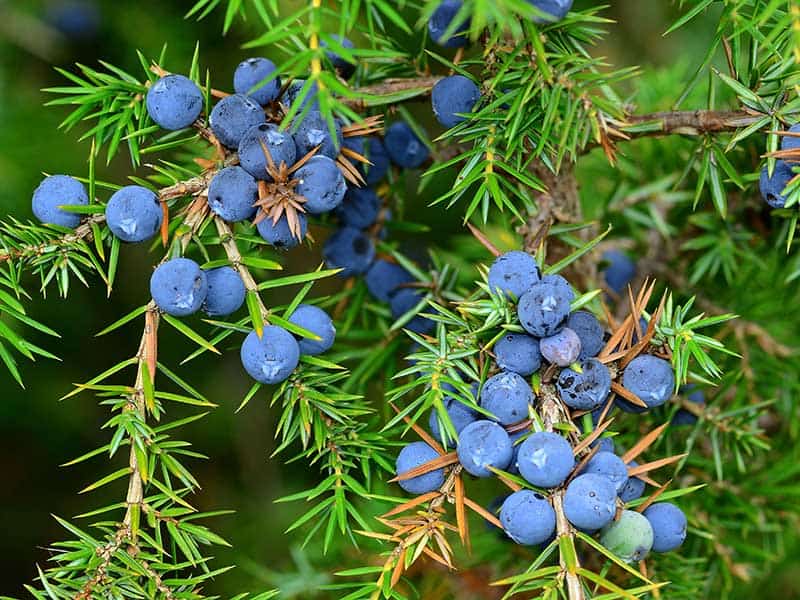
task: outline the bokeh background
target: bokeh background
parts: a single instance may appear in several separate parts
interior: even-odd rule
[[[118,490],[112,486],[88,499],[76,493],[107,466],[93,461],[73,469],[58,465],[108,441],[101,427],[108,414],[88,393],[62,402],[57,401],[70,387],[130,355],[138,338],[136,327],[95,339],[94,333],[147,299],[147,274],[154,260],[143,247],[125,247],[114,296],[107,299],[103,288],[74,288],[67,303],[54,296],[42,301],[31,279],[30,315],[59,331],[62,339],[32,339],[60,356],[61,362],[41,361],[21,365],[26,386],[23,390],[0,368],[0,595],[23,596],[22,585],[35,577],[35,564],[47,560],[46,544],[65,536],[50,513],[69,518],[106,500],[115,502]],[[68,67],[77,61],[94,66],[100,58],[137,73],[136,48],[154,57],[167,42],[172,68],[188,65],[196,42],[200,42],[202,64],[211,70],[216,87],[225,87],[237,63],[249,55],[239,47],[255,33],[237,24],[222,37],[222,11],[201,22],[182,18],[192,2],[153,0],[96,0],[84,2],[0,0],[0,214],[31,218],[30,197],[43,172],[86,174],[88,143],[76,141],[81,131],[66,133],[57,128],[67,113],[63,107],[42,107],[49,98],[42,88],[64,83],[54,66]],[[183,435],[212,460],[195,463],[195,474],[204,487],[196,501],[201,507],[234,509],[236,514],[218,519],[213,527],[233,544],[233,549],[218,552],[220,564],[236,563],[240,568],[218,579],[208,590],[224,595],[243,590],[282,586],[285,597],[311,598],[326,578],[318,568],[328,560],[313,546],[301,553],[293,545],[302,539],[282,535],[298,507],[273,503],[274,499],[309,486],[317,475],[316,469],[286,468],[268,457],[273,449],[273,415],[264,402],[251,402],[239,415],[233,412],[250,384],[232,351],[219,358],[194,361],[180,373],[220,406],[207,418],[187,428]],[[649,70],[664,67],[699,56],[712,32],[702,21],[665,39],[661,34],[677,13],[677,8],[664,0],[616,0],[605,14],[618,22],[598,53],[618,65],[640,65]],[[796,563],[791,559],[766,580],[738,586],[737,596],[800,597]],[[462,232],[457,219],[438,209],[425,212],[432,239]],[[98,177],[121,184],[132,171],[123,151],[109,166],[99,166]],[[668,107],[670,89],[640,91],[635,99],[650,110]],[[186,349],[174,336],[167,336],[161,354],[173,365]],[[319,263],[315,251],[291,257],[289,268],[295,272]],[[582,192],[590,215],[603,196],[586,187]],[[418,198],[420,208],[428,198]]]

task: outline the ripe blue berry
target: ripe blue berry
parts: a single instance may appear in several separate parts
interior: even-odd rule
[[[305,304],[299,304],[288,320],[291,323],[315,334],[322,339],[316,340],[305,338],[300,339],[298,343],[300,352],[305,355],[317,355],[326,352],[335,342],[336,330],[331,318],[328,313],[316,306]]]
[[[428,29],[431,39],[436,43],[447,48],[455,48],[467,46],[469,40],[466,35],[470,25],[469,18],[458,26],[450,37],[446,38],[444,36],[456,15],[462,7],[462,2],[459,0],[443,0],[432,14],[428,23]]]
[[[651,524],[654,534],[653,551],[661,553],[673,550],[681,546],[687,536],[687,520],[683,511],[673,504],[666,502],[658,502],[648,507],[643,514]]]
[[[400,452],[396,460],[396,475],[401,475],[439,457],[438,453],[425,442],[419,441],[406,445]],[[434,491],[440,488],[444,483],[444,469],[437,469],[409,479],[397,481],[401,488],[407,492],[418,495]]]
[[[535,432],[522,442],[517,453],[517,467],[523,478],[534,486],[544,488],[553,488],[562,484],[570,474],[575,465],[573,450],[568,441],[562,436],[552,432]]]
[[[306,199],[304,207],[309,214],[319,214],[328,212],[339,206],[345,196],[346,188],[344,177],[334,161],[325,156],[314,156],[294,173],[293,178],[298,182],[294,191]]]
[[[411,283],[416,279],[404,268],[398,264],[381,259],[377,259],[372,265],[367,272],[365,278],[365,282],[370,293],[378,300],[382,302],[389,302],[390,298],[405,284]]]
[[[602,256],[602,261],[605,265],[603,271],[606,284],[610,290],[619,295],[623,294],[626,286],[633,279],[636,274],[636,266],[634,262],[628,255],[621,251],[616,249],[612,249],[605,252]]]
[[[634,394],[646,404],[648,409],[663,405],[672,395],[675,384],[675,377],[671,364],[667,361],[651,355],[643,354],[632,360],[625,369],[622,380],[623,386]],[[643,412],[647,409],[632,404],[626,401],[619,401],[618,406],[628,412]]]
[[[620,458],[611,452],[599,451],[590,459],[583,469],[582,473],[594,473],[606,477],[615,487],[616,493],[620,493],[628,480],[627,466]]]
[[[252,219],[256,212],[255,203],[258,199],[258,186],[256,181],[249,173],[239,166],[231,166],[220,170],[211,181],[208,190],[208,204],[211,211],[227,221],[236,222]]]
[[[351,188],[347,189],[343,202],[336,208],[336,214],[339,219],[344,225],[359,229],[365,229],[373,225],[376,221],[380,211],[381,203],[381,199],[372,188]]]
[[[339,275],[346,278],[366,272],[374,259],[375,249],[371,239],[359,230],[351,227],[343,227],[329,237],[324,244],[322,254],[328,268],[343,268]]]
[[[562,20],[572,7],[573,0],[529,0],[527,1],[546,15],[533,18],[536,23],[547,23]]]
[[[33,193],[32,202],[32,210],[37,219],[45,224],[51,224],[69,228],[76,228],[80,223],[81,218],[80,214],[67,212],[58,207],[64,205],[89,205],[88,193],[82,183],[72,177],[65,175],[53,175],[44,179]]]
[[[698,388],[694,383],[683,387],[681,391],[687,394],[686,397],[689,402],[702,406],[705,406],[705,395],[702,389]],[[687,425],[692,425],[697,422],[697,416],[685,409],[681,408],[674,414],[671,424],[680,426]]]
[[[528,417],[528,407],[533,403],[534,397],[532,390],[524,378],[514,372],[502,372],[491,377],[486,381],[480,394],[480,406],[492,414],[498,422],[504,425],[509,425],[519,422]]]
[[[204,103],[203,95],[199,87],[190,79],[182,75],[171,74],[163,77],[151,85],[146,97],[146,106],[148,114],[155,123],[164,129],[171,130],[178,130],[191,126],[201,113]]]
[[[569,316],[566,326],[574,331],[580,339],[581,347],[579,358],[584,359],[597,356],[604,347],[604,331],[602,326],[594,315],[586,311],[576,311]]]
[[[248,96],[263,106],[268,104],[276,99],[279,93],[281,85],[280,80],[276,73],[276,65],[268,59],[260,57],[248,58],[239,64],[234,73],[233,85],[236,93]]]
[[[529,546],[541,544],[549,539],[555,531],[556,521],[555,513],[549,502],[542,496],[530,490],[521,490],[513,493],[503,502],[500,513],[500,520],[507,535],[518,544]]]
[[[48,23],[72,41],[87,42],[96,36],[102,21],[102,16],[96,3],[92,1],[78,0],[60,1],[50,6],[46,12],[45,16]]]
[[[431,98],[434,115],[441,125],[449,129],[464,121],[466,117],[458,115],[471,113],[481,96],[478,86],[470,79],[461,75],[452,75],[439,80],[432,89]]]
[[[272,177],[267,173],[267,168],[270,164],[264,151],[265,146],[275,168],[277,168],[284,162],[288,167],[295,163],[297,156],[297,150],[292,136],[287,131],[281,131],[275,124],[262,123],[247,130],[239,143],[238,152],[241,167],[258,180],[272,181]]]
[[[307,81],[303,79],[298,79],[291,82],[284,93],[282,101],[288,108],[292,106],[297,99],[303,98],[298,109],[298,113],[310,104],[310,110],[315,111],[319,111],[319,104],[317,99],[318,87],[316,83],[309,84],[308,88],[303,96],[304,89],[306,88]]]
[[[578,335],[570,328],[566,327],[551,336],[541,339],[539,344],[542,357],[551,363],[561,367],[566,367],[573,363],[579,358],[581,349],[581,341]]]
[[[569,369],[565,369],[561,371],[556,385],[562,400],[569,407],[581,410],[593,410],[601,406],[608,396],[611,388],[611,379],[609,371],[602,363],[595,359],[580,360],[581,373]]]
[[[401,121],[394,123],[386,129],[384,140],[386,150],[392,162],[402,168],[414,169],[419,167],[428,159],[430,152],[428,148],[419,138],[407,123]]]
[[[518,299],[529,290],[532,286],[540,281],[540,271],[535,259],[528,253],[520,251],[512,251],[501,255],[495,259],[490,268],[488,276],[488,283],[490,290],[494,293],[505,293],[506,296]]]
[[[616,510],[616,502],[617,494],[613,483],[603,476],[591,473],[587,473],[578,476],[570,482],[564,495],[563,504],[565,516],[574,526],[583,531],[591,532],[602,528],[612,521]]]
[[[263,384],[276,384],[285,381],[298,365],[300,353],[297,341],[289,332],[279,326],[269,325],[264,327],[260,339],[254,330],[248,334],[241,348],[240,357],[244,368],[253,379]]]
[[[454,429],[457,434],[461,432],[466,426],[478,419],[479,414],[471,408],[452,396],[446,396],[443,401],[444,406],[447,412]],[[444,444],[445,442],[444,435],[439,426],[439,420],[437,410],[432,410],[429,419],[429,426],[432,436]],[[473,385],[473,398],[475,397],[477,389]]]
[[[151,238],[158,232],[163,220],[162,208],[157,195],[152,191],[144,187],[132,185],[123,187],[111,196],[105,210],[107,224],[114,235],[124,242],[140,242]]]
[[[157,267],[150,278],[150,291],[153,299],[159,308],[169,315],[176,316],[188,316],[198,311],[206,299],[208,287],[207,276],[195,261],[187,258],[175,258],[164,263]]]
[[[205,313],[210,316],[227,316],[237,311],[245,301],[246,290],[243,282],[238,272],[229,265],[205,271],[208,285],[206,298],[202,307]]]
[[[520,297],[518,308],[518,316],[521,324],[526,331],[532,335],[540,338],[552,336],[563,328],[570,311],[571,291],[559,285],[542,281],[533,285],[529,290]]]
[[[541,363],[541,356],[539,346],[539,340],[523,333],[507,333],[494,344],[494,352],[497,365],[503,370],[517,373],[523,376],[528,376],[539,370]]]
[[[210,115],[210,126],[214,134],[222,144],[230,148],[238,148],[238,147],[246,132],[252,128],[265,122],[265,117],[262,107],[252,99],[242,94],[234,94],[221,99],[213,108]]]
[[[298,157],[302,157],[319,146],[317,153],[335,160],[342,145],[343,138],[340,124],[336,118],[334,122],[333,136],[327,121],[319,111],[309,111],[296,126],[293,136],[297,149]]]
[[[794,136],[790,136],[786,135],[781,138],[781,150],[785,151],[789,151],[796,150],[800,147],[800,137]],[[800,123],[796,123],[789,128],[788,132],[796,134],[800,134]]]
[[[419,289],[406,288],[402,288],[393,295],[390,300],[390,308],[392,317],[396,320],[413,310],[424,298],[424,294]],[[422,314],[418,314],[404,325],[404,329],[420,334],[429,333],[435,326],[435,322],[426,318]]]
[[[646,485],[644,481],[635,476],[633,477],[629,477],[626,483],[618,493],[620,499],[626,503],[639,498],[643,495]],[[638,463],[634,459],[627,464],[629,468],[638,466]]]
[[[767,204],[774,208],[784,208],[786,201],[783,191],[789,183],[796,175],[792,169],[792,165],[782,160],[777,160],[775,165],[772,176],[769,176],[767,164],[763,167],[760,175],[759,184],[760,190],[762,197]]]
[[[288,220],[285,214],[280,217],[276,222],[269,216],[262,220],[257,225],[257,229],[262,238],[274,247],[287,250],[296,246],[304,239],[307,232],[307,220],[304,214],[297,212],[297,216],[300,228],[300,238],[298,239],[293,233],[290,228]]]
[[[390,160],[385,147],[381,139],[376,136],[352,136],[344,138],[343,143],[343,147],[353,151],[369,160],[371,164],[364,164],[353,158],[349,159],[351,163],[355,164],[364,177],[368,186],[371,186],[379,182],[387,173],[390,167]]]
[[[468,425],[460,432],[457,450],[460,463],[467,472],[477,477],[485,478],[494,475],[489,468],[505,469],[509,464],[513,454],[512,443],[505,429],[493,421],[479,420]]]
[[[355,64],[350,62],[338,54],[333,50],[327,50],[325,55],[342,78],[349,79],[354,73],[356,68]],[[337,44],[346,50],[350,50],[354,49],[354,43],[347,38],[334,34],[329,37]],[[323,40],[321,46],[328,49],[329,45]]]
[[[639,512],[628,510],[623,510],[619,519],[610,523],[602,530],[600,540],[602,544],[625,562],[630,563],[643,560],[653,547],[654,537],[653,529],[648,520]]]

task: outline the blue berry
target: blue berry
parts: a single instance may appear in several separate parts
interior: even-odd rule
[[[782,160],[777,160],[775,165],[772,176],[769,176],[767,164],[763,167],[760,175],[759,184],[760,190],[762,197],[767,204],[774,208],[784,208],[787,198],[783,195],[783,191],[789,183],[796,175],[792,169],[792,165]]]
[[[541,356],[539,346],[539,340],[523,333],[507,333],[494,344],[494,352],[497,365],[503,370],[517,373],[523,376],[529,376],[538,371],[541,365]]]
[[[561,367],[566,367],[572,364],[579,358],[581,349],[581,339],[571,328],[565,327],[551,336],[541,339],[539,343],[541,355],[549,362]]]
[[[376,136],[350,136],[343,139],[343,146],[368,159],[371,164],[366,165],[354,159],[349,160],[355,164],[364,177],[367,185],[371,186],[377,183],[387,174],[390,167],[390,160],[385,147],[381,139]]]
[[[336,208],[336,214],[343,225],[359,229],[367,229],[375,223],[378,217],[381,206],[381,199],[372,188],[354,188],[352,187],[347,189],[343,202]]]
[[[237,94],[247,95],[262,106],[274,101],[278,96],[281,86],[280,79],[276,73],[276,65],[268,59],[260,57],[248,58],[239,64],[234,73],[233,85]]]
[[[449,129],[464,121],[466,117],[458,115],[470,113],[481,98],[480,90],[476,84],[470,79],[461,75],[452,75],[439,80],[432,89],[431,96],[434,115],[441,125]]]
[[[268,174],[267,169],[270,164],[264,151],[265,146],[275,168],[277,168],[284,162],[288,167],[295,163],[297,156],[297,149],[293,138],[288,132],[280,130],[275,124],[262,123],[247,130],[239,143],[238,152],[241,167],[258,180],[272,181],[272,177]]]
[[[469,19],[459,25],[449,38],[443,38],[456,15],[462,7],[462,2],[459,0],[443,0],[432,14],[428,23],[428,29],[431,39],[436,43],[447,48],[454,48],[463,47],[467,45],[469,41],[466,34],[470,25]]]
[[[300,98],[306,85],[307,81],[303,79],[298,79],[291,82],[284,93],[282,100],[287,107],[293,105],[296,100]],[[318,91],[318,85],[315,83],[311,83],[298,109],[298,113],[310,104],[310,110],[315,111],[319,111],[319,104],[317,99]]]
[[[371,265],[375,255],[375,249],[371,239],[359,230],[351,227],[343,227],[329,237],[324,244],[322,254],[328,268],[341,268],[340,276],[345,278],[364,273]]]
[[[561,288],[562,292],[568,297],[570,302],[574,301],[575,295],[568,281],[561,275],[557,274],[549,274],[543,276],[541,280],[542,283],[546,283]]]
[[[528,417],[528,407],[533,403],[534,397],[532,390],[524,378],[514,372],[502,372],[491,377],[486,381],[480,394],[480,406],[490,412],[498,422],[504,425],[509,425],[519,422]]]
[[[227,221],[236,222],[252,219],[256,212],[255,204],[258,199],[258,185],[256,181],[249,173],[239,166],[231,166],[220,170],[211,181],[208,190],[208,204],[211,211]]]
[[[662,405],[671,397],[675,384],[675,377],[671,364],[667,361],[651,355],[643,354],[633,359],[627,366],[623,374],[622,382],[624,387],[634,394],[646,404],[648,409]],[[645,408],[634,405],[626,401],[622,401],[619,407],[630,412],[645,412]]]
[[[488,276],[488,283],[490,290],[494,293],[505,293],[506,296],[518,299],[534,285],[540,281],[540,271],[535,259],[528,253],[520,251],[510,251],[496,258],[490,268]]]
[[[175,258],[164,263],[157,267],[150,278],[150,291],[153,299],[159,308],[169,315],[176,316],[188,316],[198,311],[206,299],[208,287],[207,276],[195,261],[187,258]]]
[[[705,395],[702,389],[698,388],[694,383],[683,387],[682,392],[687,394],[687,401],[701,406],[705,406]],[[685,409],[681,408],[674,414],[671,424],[680,426],[687,425],[693,425],[698,421],[697,416]]]
[[[576,311],[569,316],[566,326],[577,334],[580,339],[581,345],[581,349],[579,355],[579,359],[584,359],[597,356],[604,347],[604,331],[602,326],[594,315],[586,311]]]
[[[629,478],[618,493],[619,497],[623,502],[627,503],[639,498],[643,495],[646,485],[644,481],[635,476]],[[636,467],[638,464],[634,459],[627,464],[628,468]]]
[[[69,228],[75,228],[80,224],[81,214],[71,213],[58,208],[63,205],[89,205],[88,193],[82,183],[72,177],[65,175],[53,175],[44,179],[33,193],[32,202],[32,210],[37,219],[43,223],[57,225]]]
[[[417,289],[407,288],[402,288],[393,295],[390,300],[390,308],[392,317],[396,320],[415,308],[424,299],[424,294]],[[435,326],[435,322],[426,318],[419,314],[405,324],[404,328],[416,333],[421,334],[429,333]]]
[[[534,21],[538,23],[547,23],[562,20],[567,14],[573,5],[573,0],[529,0],[527,1],[546,15],[535,17]]]
[[[257,225],[258,232],[263,239],[276,248],[285,249],[289,249],[295,247],[305,238],[307,231],[307,220],[304,214],[296,212],[300,228],[300,238],[298,239],[293,233],[290,228],[287,217],[284,213],[276,222],[269,216],[260,221]]]
[[[396,475],[401,475],[439,457],[438,453],[425,442],[420,441],[407,444],[400,452],[396,460]],[[397,481],[401,488],[409,493],[419,495],[438,490],[444,483],[444,471],[440,468],[412,478]]]
[[[492,421],[484,420],[478,420],[468,425],[460,432],[457,450],[460,463],[467,472],[477,477],[485,478],[494,475],[489,468],[505,469],[509,464],[513,454],[512,444],[508,434],[503,427]]]
[[[208,287],[206,298],[202,308],[210,316],[227,316],[237,311],[245,301],[246,290],[243,282],[238,272],[229,265],[205,271],[207,279]]]
[[[384,143],[387,153],[393,163],[402,168],[413,169],[420,167],[428,158],[430,154],[428,147],[422,142],[407,123],[400,121],[392,124],[385,132]]]
[[[325,156],[314,156],[294,173],[293,177],[298,183],[294,191],[306,199],[304,207],[309,214],[319,214],[331,211],[340,205],[345,196],[346,188],[344,177],[334,161]]]
[[[317,111],[309,111],[296,126],[293,135],[299,158],[304,156],[318,147],[317,154],[333,159],[337,157],[343,141],[341,126],[337,119],[334,119],[334,131],[332,136],[326,119]]]
[[[553,283],[540,282],[533,285],[529,290],[520,297],[518,308],[518,317],[523,328],[532,335],[540,338],[552,336],[563,328],[570,311],[571,291]]]
[[[350,62],[338,54],[333,50],[328,50],[325,55],[343,79],[348,79],[355,73],[356,65]],[[354,43],[347,38],[334,34],[329,36],[337,44],[346,50],[350,50],[354,49]],[[324,40],[320,45],[325,48],[328,48],[328,44]]]
[[[59,1],[48,9],[46,15],[47,22],[60,32],[72,40],[84,42],[96,37],[102,21],[102,16],[96,3],[92,1],[74,1]]]
[[[562,401],[569,407],[581,410],[593,410],[601,406],[607,398],[611,388],[611,378],[608,369],[599,361],[595,359],[580,360],[581,373],[568,369],[563,369],[560,374],[556,386]]]
[[[615,487],[616,493],[620,493],[628,480],[627,466],[619,457],[610,452],[599,451],[588,462],[581,473],[593,473],[607,478]]]
[[[244,368],[253,379],[262,384],[276,384],[285,381],[298,365],[300,353],[297,341],[288,331],[278,326],[270,325],[264,327],[261,338],[253,331],[248,334],[241,348],[240,357]]]
[[[191,126],[199,116],[203,108],[204,102],[203,94],[198,86],[190,79],[182,75],[171,74],[163,77],[151,85],[146,97],[146,106],[148,114],[153,121],[163,129],[172,130],[178,130]]]
[[[535,432],[523,441],[519,448],[517,456],[517,466],[522,477],[534,486],[542,488],[553,488],[562,484],[570,474],[575,465],[573,450],[568,441],[562,436],[552,432]]]
[[[316,306],[305,304],[299,304],[288,320],[292,323],[319,336],[320,340],[304,338],[298,342],[300,352],[305,355],[316,355],[321,354],[329,350],[335,341],[336,331],[332,320],[328,313]]]
[[[571,481],[567,487],[563,500],[563,507],[566,518],[578,529],[589,532],[598,530],[610,523],[615,515],[617,494],[614,484],[605,477],[593,473],[581,474]]]
[[[261,106],[249,97],[241,94],[234,94],[221,99],[213,108],[210,115],[210,126],[212,131],[222,144],[230,148],[237,148],[248,130],[265,122],[265,115]]]
[[[157,195],[152,191],[144,187],[132,185],[123,187],[111,196],[105,210],[107,224],[114,235],[124,242],[140,242],[152,238],[159,230],[163,220],[162,208]]]
[[[619,519],[610,523],[602,530],[600,540],[602,544],[625,562],[630,563],[643,560],[653,547],[654,537],[653,529],[648,520],[639,512],[628,510],[623,510]]]
[[[443,403],[454,429],[457,434],[461,432],[466,426],[478,419],[479,414],[471,408],[452,396],[447,396],[443,399]],[[429,426],[432,436],[444,444],[445,442],[443,433],[439,426],[439,420],[437,410],[432,410],[429,417]],[[473,385],[473,398],[477,390]]]
[[[529,546],[541,544],[549,539],[555,531],[556,521],[555,513],[549,502],[541,495],[529,490],[521,490],[513,493],[503,502],[500,513],[500,520],[507,535],[518,544]]]
[[[782,137],[781,142],[781,150],[785,151],[789,151],[796,150],[800,147],[800,137],[786,135]],[[788,132],[796,134],[800,134],[800,123],[796,123],[789,128]]]
[[[666,502],[658,502],[648,507],[643,514],[651,524],[654,534],[653,551],[661,553],[673,550],[681,546],[687,536],[687,520],[683,511],[673,504]]]
[[[372,265],[367,272],[365,278],[365,282],[370,293],[378,300],[382,302],[389,302],[390,298],[405,284],[415,281],[415,278],[406,269],[399,265],[382,259],[377,259]]]
[[[628,255],[621,251],[616,249],[612,249],[607,251],[603,254],[601,259],[605,266],[603,270],[605,282],[609,289],[618,295],[622,295],[626,287],[636,274],[636,266],[634,262]]]

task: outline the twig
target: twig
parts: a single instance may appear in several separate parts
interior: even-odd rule
[[[239,274],[245,286],[248,291],[254,292],[264,319],[266,320],[269,314],[267,309],[258,293],[258,286],[248,268],[242,262],[242,257],[235,239],[234,233],[230,226],[225,220],[217,215],[214,220],[218,232],[220,236],[221,243],[232,266]]]

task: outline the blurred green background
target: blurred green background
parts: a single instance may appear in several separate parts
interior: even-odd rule
[[[146,276],[154,260],[143,247],[125,247],[113,298],[107,299],[102,287],[73,289],[68,303],[54,296],[42,301],[31,279],[30,314],[61,333],[61,340],[31,339],[59,355],[62,362],[23,363],[24,391],[0,368],[0,474],[0,595],[22,595],[21,585],[35,577],[35,564],[47,560],[47,543],[65,537],[50,513],[69,518],[105,501],[116,502],[118,491],[114,485],[88,499],[76,493],[108,466],[102,460],[67,469],[58,465],[108,441],[100,427],[108,415],[88,394],[57,402],[70,387],[132,354],[138,337],[135,326],[98,339],[93,334],[147,299]],[[254,34],[238,24],[223,38],[221,12],[200,23],[182,18],[191,2],[105,0],[85,3],[88,29],[76,31],[57,14],[69,3],[0,0],[0,208],[3,215],[31,218],[29,199],[43,172],[85,174],[88,142],[77,142],[78,131],[66,134],[56,128],[67,112],[62,108],[42,108],[48,98],[41,88],[64,83],[52,66],[68,67],[76,61],[95,66],[99,58],[138,73],[135,48],[155,57],[166,41],[171,69],[189,64],[196,41],[200,41],[202,64],[211,70],[216,87],[225,87],[237,63],[249,55],[239,47]],[[180,374],[220,406],[208,418],[188,427],[182,436],[212,460],[195,463],[195,475],[204,487],[195,503],[205,509],[230,508],[237,514],[221,518],[212,526],[233,544],[234,549],[218,552],[219,564],[236,563],[240,568],[216,581],[210,590],[222,594],[282,585],[287,596],[310,597],[321,581],[305,562],[327,564],[312,546],[302,556],[290,545],[303,539],[282,534],[298,507],[273,503],[273,499],[311,485],[317,476],[317,469],[285,468],[268,456],[274,447],[272,414],[263,402],[252,402],[239,415],[233,412],[250,385],[233,351],[218,358],[196,360]],[[712,32],[700,23],[665,39],[661,34],[678,11],[664,0],[618,0],[605,14],[618,22],[599,53],[618,66],[637,64],[649,70],[676,65],[676,57],[689,66],[705,47]],[[799,597],[792,563],[773,576],[767,589],[758,583],[762,597]],[[459,220],[437,209],[426,211],[426,220],[440,241],[447,232],[459,232]],[[131,170],[123,151],[109,166],[99,167],[98,177],[121,184]],[[174,365],[186,354],[183,342],[167,335],[160,356]],[[636,97],[651,110],[668,107],[670,89],[650,94],[645,90]],[[294,272],[318,264],[317,251],[293,254],[290,267]],[[308,572],[308,576],[286,580],[277,573]],[[584,189],[586,203],[601,199]],[[742,597],[750,596],[751,586],[742,586]]]

